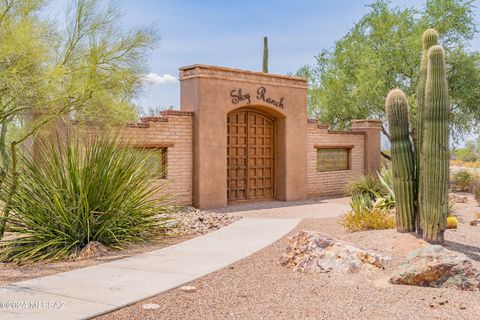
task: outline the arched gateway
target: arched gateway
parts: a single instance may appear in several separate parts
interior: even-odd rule
[[[275,144],[275,119],[267,114],[261,112],[254,109],[242,109],[228,113],[227,120],[227,199],[229,202],[247,200],[259,200],[274,199],[275,191],[274,177],[275,167],[274,156]]]
[[[306,105],[307,93],[307,84],[306,79],[202,65],[194,65],[180,69],[181,92],[181,110],[193,112],[193,201],[195,206],[202,208],[222,207],[233,201],[274,199],[287,201],[305,199],[307,195],[306,181],[307,177],[307,151],[306,147],[307,123]]]

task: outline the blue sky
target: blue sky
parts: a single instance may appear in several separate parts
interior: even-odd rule
[[[269,36],[269,65],[271,73],[285,74],[289,72],[294,72],[303,65],[313,63],[315,55],[325,48],[330,48],[340,38],[369,10],[366,6],[374,0],[297,0],[272,0],[268,1],[252,0],[223,1],[218,0],[122,0],[122,5],[125,11],[125,26],[155,25],[161,37],[160,42],[150,56],[149,63],[151,72],[159,76],[152,79],[156,84],[146,85],[143,93],[137,103],[145,109],[162,106],[179,106],[179,83],[167,75],[178,77],[178,67],[199,63],[253,70],[261,70],[263,36]],[[391,0],[392,5],[422,7],[425,1],[401,0]],[[476,37],[473,45],[476,50],[480,50],[480,38]],[[477,22],[480,21],[480,14],[477,14]],[[476,1],[476,5],[480,8],[480,1]]]

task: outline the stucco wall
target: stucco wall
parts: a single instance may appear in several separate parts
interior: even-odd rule
[[[163,146],[167,147],[167,184],[164,192],[171,194],[175,204],[192,205],[192,189],[193,169],[192,165],[193,161],[193,146],[192,142],[193,136],[193,114],[190,112],[176,111],[163,111],[159,117],[146,117],[142,118],[140,123],[125,128],[124,134],[138,146],[152,147]]]
[[[343,194],[346,183],[355,177],[364,173],[364,161],[365,133],[361,131],[332,131],[328,130],[328,126],[321,125],[314,121],[309,120],[307,128],[307,191],[309,197]],[[317,146],[346,146],[351,147],[350,157],[350,170],[323,172],[317,172],[316,164],[317,162]]]

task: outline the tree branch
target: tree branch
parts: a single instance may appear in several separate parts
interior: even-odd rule
[[[392,159],[391,155],[389,155],[385,153],[382,151],[381,150],[381,155],[388,160],[390,160],[391,162]]]

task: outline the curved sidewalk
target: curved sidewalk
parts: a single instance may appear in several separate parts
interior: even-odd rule
[[[49,320],[62,319],[88,319],[114,310],[174,288],[231,264],[267,246],[285,235],[297,225],[300,219],[244,218],[235,223],[206,235],[155,251],[89,267],[20,282],[0,288],[0,320],[19,319],[32,320],[41,319]]]

